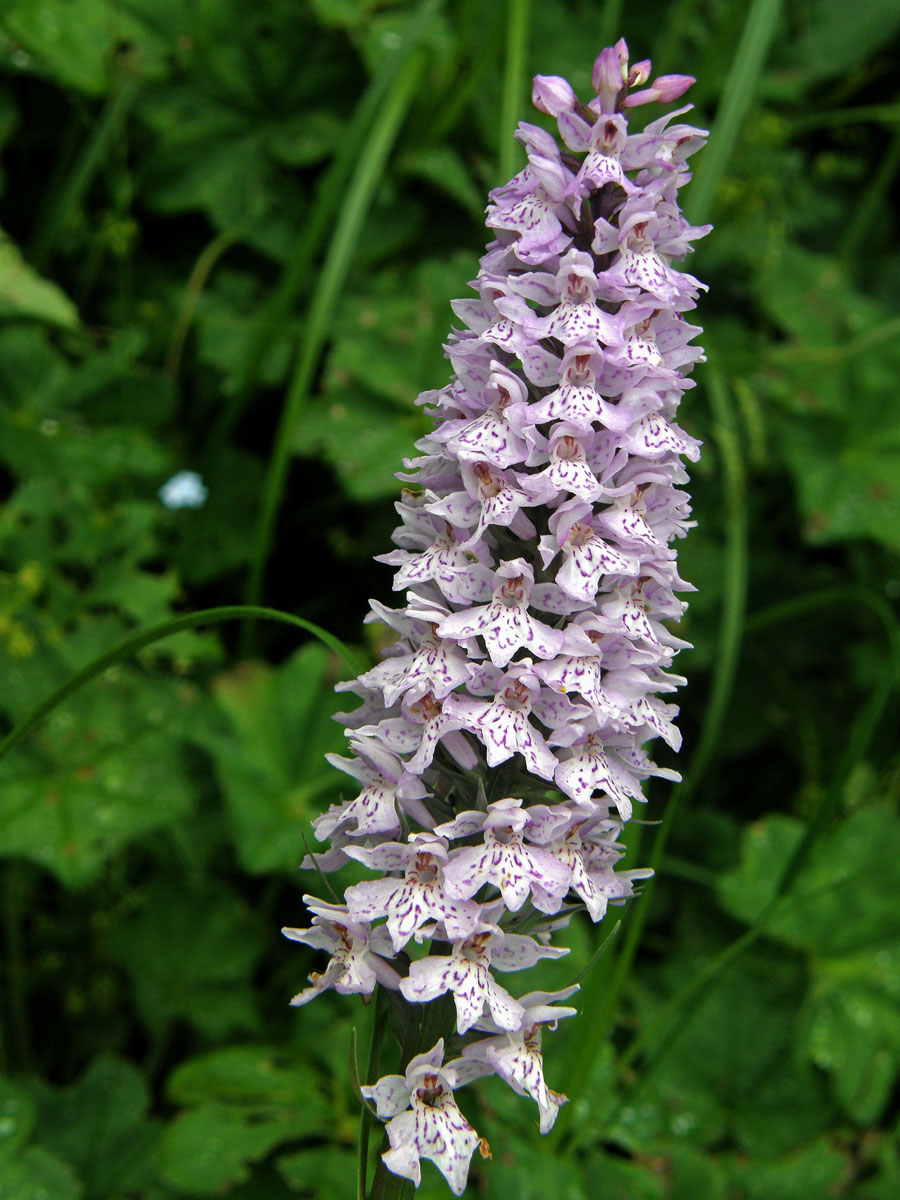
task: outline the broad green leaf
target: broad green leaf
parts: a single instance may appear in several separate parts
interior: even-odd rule
[[[403,154],[397,163],[398,171],[413,177],[418,177],[452,197],[480,226],[483,221],[486,201],[481,189],[473,180],[462,158],[448,147],[440,146],[425,146],[415,148]]]
[[[317,1091],[315,1077],[308,1067],[272,1048],[261,1046],[232,1046],[183,1064],[169,1080],[168,1091],[175,1102],[198,1105],[177,1117],[164,1134],[160,1159],[164,1176],[179,1189],[210,1195],[247,1178],[249,1164],[262,1158],[277,1145],[309,1135],[322,1135],[328,1128],[328,1111]]]
[[[767,928],[773,937],[823,958],[851,956],[868,947],[886,947],[900,938],[900,911],[894,901],[894,889],[900,885],[900,818],[887,806],[871,803],[850,816],[822,840]],[[748,828],[743,839],[741,865],[719,878],[718,896],[728,912],[751,923],[774,892],[781,874],[802,834],[801,822],[777,813]]]
[[[331,464],[348,495],[356,501],[367,502],[398,494],[401,486],[394,474],[403,468],[403,459],[414,455],[413,442],[428,432],[429,424],[410,403],[410,412],[404,413],[359,389],[334,388],[323,398],[308,406],[298,423],[293,443],[296,454],[312,458],[322,456]]]
[[[757,282],[759,305],[790,339],[771,348],[763,385],[782,410],[773,414],[777,422],[776,446],[794,475],[808,538],[818,542],[860,537],[874,538],[893,548],[900,548],[900,402],[895,382],[900,365],[895,312],[857,291],[833,258],[791,245],[774,257]]]
[[[56,1090],[44,1084],[36,1089],[39,1118],[36,1136],[45,1148],[72,1166],[85,1186],[86,1196],[104,1200],[127,1193],[141,1178],[159,1134],[159,1124],[148,1119],[149,1092],[143,1075],[132,1063],[104,1054],[93,1061],[73,1086]]]
[[[231,891],[218,884],[195,889],[168,877],[158,877],[135,895],[135,913],[108,932],[110,954],[129,972],[138,1008],[145,1025],[157,1035],[178,1017],[190,1021],[210,1037],[222,1037],[236,1030],[253,1030],[259,1025],[249,977],[265,948],[264,935],[250,913]]]
[[[5,1200],[80,1200],[84,1195],[84,1188],[68,1164],[56,1156],[38,1146],[28,1146],[20,1153],[11,1157],[0,1159],[0,1195]]]
[[[770,971],[765,964],[752,970],[733,968],[685,1018],[687,1023],[634,1103],[615,1107],[611,1132],[615,1139],[636,1152],[649,1142],[689,1141],[700,1149],[733,1142],[752,1158],[772,1158],[827,1128],[832,1112],[812,1066],[805,1061],[797,1037],[795,1015],[803,995],[799,970]],[[675,958],[666,974],[667,990],[674,988],[674,980],[696,970],[696,962]]]
[[[29,1137],[35,1120],[35,1106],[27,1091],[9,1079],[0,1076],[0,1163],[16,1152]],[[0,1178],[2,1178],[2,1166],[0,1166]]]
[[[0,319],[29,318],[69,329],[77,328],[79,321],[77,310],[74,304],[56,284],[43,278],[26,263],[17,247],[4,232],[0,230]]]
[[[846,1177],[849,1165],[848,1156],[824,1138],[783,1157],[780,1161],[767,1163],[756,1160],[734,1161],[727,1173],[731,1194],[738,1195],[744,1200],[796,1200],[800,1197],[823,1197],[835,1194]]]
[[[887,995],[863,977],[846,981],[820,984],[814,997],[806,1035],[806,1042],[810,1056],[817,1066],[833,1074],[835,1095],[844,1110],[862,1127],[873,1125],[881,1116],[897,1080],[900,1063],[900,1008],[895,997]]]
[[[474,257],[458,253],[448,259],[428,259],[413,271],[386,269],[368,280],[364,289],[349,291],[336,320],[336,334],[324,387],[326,395],[332,387],[344,388],[349,378],[407,414],[417,411],[412,404],[418,391],[447,384],[451,373],[442,346],[453,318],[451,300],[472,295],[468,283],[475,271]]]
[[[233,840],[242,865],[249,871],[294,870],[305,855],[304,836],[309,837],[309,821],[336,799],[341,786],[353,787],[323,759],[326,752],[344,750],[344,737],[331,715],[344,706],[334,692],[334,659],[325,648],[310,642],[277,670],[250,662],[215,680],[214,696],[227,724],[199,736],[213,756],[217,777],[225,797]]]
[[[855,812],[820,843],[767,928],[771,936],[809,954],[813,980],[801,1028],[802,1043],[813,1062],[831,1075],[835,1098],[853,1119],[864,1124],[879,1118],[897,1079],[900,1062],[900,916],[894,899],[900,880],[900,818],[886,806],[871,804]],[[723,905],[736,916],[751,922],[768,900],[802,833],[802,825],[793,819],[775,814],[746,833],[740,865],[720,879],[719,892]]]
[[[165,52],[175,50],[154,36],[151,25],[138,21],[129,11],[129,6],[110,0],[9,0],[4,6],[3,23],[6,33],[21,43],[39,67],[49,73],[64,86],[72,86],[91,95],[101,95],[109,89],[114,73],[114,62],[117,48],[128,47],[128,69],[156,75],[162,69]]]
[[[65,885],[80,888],[95,878],[106,860],[128,843],[186,815],[193,805],[193,789],[187,777],[178,735],[197,703],[193,690],[144,679],[134,672],[123,673],[82,691],[75,700],[56,710],[32,737],[27,749],[16,750],[0,763],[0,844],[4,855],[22,855],[48,869]]]
[[[284,1107],[294,1109],[298,1132],[307,1132],[322,1128],[328,1118],[328,1109],[318,1091],[319,1078],[305,1060],[274,1046],[250,1044],[227,1046],[205,1055],[187,1060],[174,1071],[167,1081],[167,1093],[174,1102],[186,1107],[211,1102],[255,1109]]]
[[[281,1155],[275,1160],[278,1170],[292,1191],[316,1196],[316,1200],[348,1200],[348,1183],[350,1179],[350,1163],[355,1149],[350,1145],[337,1146],[333,1144],[328,1147],[319,1147],[312,1145],[301,1150]],[[431,1200],[432,1193],[428,1191],[430,1171],[424,1166],[422,1187],[417,1191],[417,1200]],[[445,1181],[441,1177],[440,1181],[445,1197],[447,1193]]]

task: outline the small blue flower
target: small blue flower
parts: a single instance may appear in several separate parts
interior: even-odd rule
[[[196,471],[184,470],[173,475],[160,489],[158,495],[163,505],[170,509],[192,508],[196,509],[202,507],[208,497],[208,490],[203,483],[202,478]]]

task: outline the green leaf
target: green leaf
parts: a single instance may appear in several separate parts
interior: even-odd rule
[[[831,1075],[835,1098],[849,1116],[863,1125],[877,1119],[884,1109],[900,1072],[900,914],[894,901],[900,882],[900,818],[887,806],[872,804],[853,813],[819,844],[768,928],[769,935],[811,955],[813,978],[802,1026],[802,1043],[813,1062]],[[803,832],[801,823],[776,814],[753,827],[745,836],[740,865],[720,879],[719,895],[725,909],[751,923],[771,895]]]
[[[811,1059],[822,1069],[833,1073],[835,1095],[844,1110],[862,1127],[872,1126],[879,1119],[895,1086],[900,1066],[900,1011],[895,997],[887,995],[863,977],[820,985],[815,994],[806,1034],[806,1043]]]
[[[728,1172],[730,1194],[739,1195],[742,1200],[795,1200],[799,1197],[828,1196],[836,1193],[847,1173],[849,1164],[847,1156],[822,1139],[771,1164],[757,1161],[735,1161]]]
[[[222,1037],[236,1030],[253,1030],[259,1025],[249,976],[265,948],[265,939],[247,908],[224,886],[210,884],[196,891],[167,876],[155,879],[135,897],[138,911],[108,932],[108,946],[112,955],[130,974],[140,1015],[148,1028],[158,1034],[179,1017],[190,1021],[210,1037]]]
[[[303,838],[311,819],[335,799],[346,781],[323,759],[326,752],[345,749],[340,727],[330,718],[343,706],[334,693],[334,659],[324,647],[308,643],[278,669],[253,663],[243,664],[214,682],[214,698],[228,724],[199,734],[201,742],[213,755],[217,777],[225,797],[233,839],[242,866],[252,872],[295,870],[305,853]]]
[[[10,0],[4,5],[3,20],[7,34],[19,41],[38,64],[64,86],[72,86],[91,95],[100,95],[109,88],[113,74],[115,50],[118,45],[130,45],[129,69],[156,75],[163,68],[165,52],[173,49],[153,36],[150,28],[130,14],[127,6],[111,0]]]
[[[0,229],[0,319],[30,318],[68,329],[78,328],[79,320],[76,307],[55,283],[41,278],[39,274],[26,263],[17,247],[4,232]]]
[[[0,1161],[6,1159],[28,1139],[35,1121],[35,1106],[27,1091],[9,1079],[0,1077]],[[2,1166],[0,1166],[0,1178],[2,1178]]]
[[[870,0],[856,8],[842,0],[814,0],[805,13],[806,33],[795,42],[793,62],[806,71],[809,79],[822,79],[845,74],[857,64],[864,64],[882,47],[887,46],[900,24],[900,10],[895,0]]]
[[[790,970],[771,959],[751,970],[734,967],[683,1020],[687,1023],[654,1072],[639,1101],[618,1108],[610,1134],[636,1152],[651,1142],[685,1141],[702,1148],[732,1142],[753,1159],[773,1157],[826,1129],[832,1112],[816,1074],[798,1043],[795,1015],[802,999],[803,981],[799,969]],[[667,973],[667,991],[672,990],[672,981],[697,971],[697,958],[674,958]]]
[[[58,1090],[43,1084],[36,1089],[39,1115],[38,1138],[47,1149],[71,1165],[83,1181],[87,1196],[106,1200],[127,1191],[138,1181],[146,1167],[159,1133],[158,1123],[148,1120],[149,1093],[143,1076],[132,1064],[108,1054],[94,1060],[73,1086]]]
[[[84,1193],[83,1187],[67,1163],[38,1146],[30,1146],[14,1157],[0,1159],[0,1194],[4,1200],[80,1200]]]
[[[199,1105],[176,1118],[163,1137],[160,1160],[164,1176],[178,1189],[210,1195],[249,1178],[248,1164],[259,1160],[281,1143],[306,1136],[324,1134],[328,1126],[328,1110],[316,1090],[315,1075],[308,1067],[272,1048],[261,1046],[233,1046],[185,1063],[175,1071],[168,1084],[169,1095],[178,1103]]]
[[[186,776],[177,732],[190,718],[198,699],[193,689],[124,672],[117,679],[84,691],[76,702],[55,710],[35,734],[28,749],[18,748],[0,763],[0,844],[4,855],[20,854],[45,867],[67,886],[80,888],[94,879],[107,859],[131,841],[188,814],[193,802],[193,790]]]
[[[404,458],[410,455],[414,441],[428,431],[429,425],[417,410],[402,413],[360,390],[334,388],[322,402],[308,406],[298,424],[293,445],[298,454],[309,457],[323,456],[331,463],[349,496],[360,503],[398,494],[400,487],[394,473],[402,468]]]

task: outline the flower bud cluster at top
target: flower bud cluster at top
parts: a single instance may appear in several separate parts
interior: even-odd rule
[[[614,870],[623,850],[616,840],[648,775],[679,776],[652,763],[643,746],[658,735],[677,750],[676,707],[660,698],[684,681],[668,669],[683,642],[665,626],[685,610],[673,543],[691,524],[683,458],[698,459],[698,443],[673,422],[688,374],[702,355],[686,318],[702,284],[672,266],[707,229],[691,227],[680,213],[677,191],[691,177],[685,164],[706,135],[669,113],[629,136],[625,112],[638,104],[677,99],[693,81],[687,76],[661,76],[642,92],[651,64],[630,65],[622,40],[595,60],[592,100],[585,105],[561,77],[536,77],[533,104],[557,120],[561,141],[533,124],[518,127],[529,165],[491,196],[486,222],[495,235],[480,263],[475,296],[452,306],[464,328],[452,331],[446,351],[455,372],[449,386],[418,397],[435,422],[408,466],[389,563],[406,604],[396,610],[373,601],[370,617],[398,635],[378,665],[342,687],[363,700],[346,721],[352,756],[330,759],[362,786],[357,796],[333,807],[314,822],[318,839],[332,844],[315,862],[325,872],[354,859],[379,876],[348,888],[340,906],[306,896],[314,924],[285,934],[330,955],[330,962],[292,1002],[302,1005],[327,988],[370,995],[377,982],[419,1005],[450,993],[456,1008],[455,1060],[443,1063],[443,1039],[364,1091],[388,1123],[387,1169],[419,1184],[421,1157],[432,1159],[459,1195],[479,1139],[457,1107],[452,1090],[483,1074],[495,1074],[537,1103],[541,1132],[549,1131],[564,1098],[543,1081],[541,1029],[576,1010],[559,1005],[577,989],[514,996],[495,977],[567,953],[550,938],[582,906],[596,922],[649,872]]]

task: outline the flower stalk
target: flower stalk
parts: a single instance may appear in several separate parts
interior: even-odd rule
[[[351,753],[330,760],[359,784],[359,793],[316,818],[316,837],[330,846],[304,862],[328,873],[354,859],[374,874],[333,903],[305,896],[313,924],[285,935],[330,956],[292,1003],[303,1005],[326,989],[370,995],[379,984],[391,999],[392,1027],[402,1047],[401,1069],[361,1088],[385,1124],[387,1141],[371,1195],[386,1200],[420,1184],[422,1158],[433,1162],[457,1196],[464,1190],[473,1153],[491,1153],[456,1101],[458,1089],[491,1074],[534,1103],[540,1133],[549,1132],[566,1097],[545,1082],[542,1036],[577,1011],[566,1003],[579,989],[518,994],[515,973],[568,952],[558,939],[574,913],[584,909],[595,923],[630,897],[647,870],[617,870],[624,852],[619,837],[650,775],[677,780],[677,772],[654,765],[644,746],[657,736],[678,750],[677,708],[663,698],[685,681],[670,669],[683,641],[670,627],[685,611],[674,543],[690,526],[684,459],[696,461],[700,445],[674,421],[691,369],[703,356],[687,318],[703,285],[674,265],[706,231],[685,221],[677,198],[704,132],[679,122],[683,107],[629,134],[626,116],[634,106],[675,101],[693,82],[688,76],[651,77],[650,62],[630,64],[623,40],[595,60],[592,98],[586,103],[558,76],[534,79],[534,106],[557,121],[559,139],[537,125],[519,124],[529,165],[491,196],[486,222],[494,237],[482,259],[472,298],[454,302],[459,323],[445,348],[455,374],[448,386],[419,396],[435,425],[407,465],[393,550],[383,556],[406,603],[395,609],[373,600],[369,617],[397,635],[379,664],[339,687],[361,702],[344,719]]]

